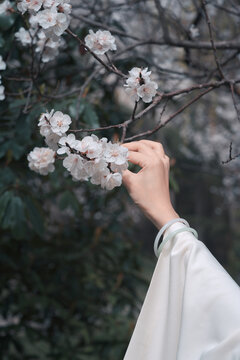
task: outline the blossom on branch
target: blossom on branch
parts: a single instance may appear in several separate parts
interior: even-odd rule
[[[52,111],[41,114],[38,124],[40,128],[40,134],[45,137],[45,141],[49,147],[48,150],[55,152],[59,155],[67,155],[63,160],[63,165],[70,173],[74,181],[84,180],[85,181],[90,180],[92,184],[98,185],[107,190],[111,190],[115,187],[120,186],[122,182],[122,172],[128,168],[128,163],[127,159],[128,153],[128,149],[118,144],[110,142],[106,137],[99,139],[96,135],[86,136],[81,140],[76,139],[75,135],[71,133],[67,135],[65,133],[69,128],[71,121],[71,117],[59,111],[50,110]],[[47,174],[47,171],[40,172],[37,160],[41,154],[39,148],[28,155],[29,167],[33,170],[42,173],[43,175]]]
[[[54,164],[55,160],[55,153],[52,149],[35,147],[28,155],[27,157],[29,164],[29,168],[34,171],[41,174],[42,175],[46,175],[51,172],[53,172],[55,168]]]
[[[158,86],[156,82],[152,81],[150,77],[151,73],[147,68],[142,69],[137,67],[133,67],[129,72],[129,77],[127,78],[125,86],[127,94],[135,101],[137,101],[141,98],[145,103],[148,103],[152,101],[152,99],[156,94]]]
[[[93,30],[89,30],[89,34],[85,37],[85,43],[89,48],[91,50],[97,55],[104,55],[107,51],[112,50],[116,50],[117,48],[115,43],[115,39],[111,34],[109,31],[103,31],[99,30],[95,33],[94,34]]]
[[[50,123],[52,132],[56,133],[57,135],[61,136],[67,132],[71,123],[72,122],[70,116],[66,114],[64,114],[60,111],[56,111],[51,117],[49,121]]]
[[[1,54],[0,57],[0,70],[5,70],[6,68],[6,64],[3,60]]]
[[[43,2],[43,0],[23,0],[19,2],[18,1],[17,7],[19,11],[23,14],[27,11],[30,11],[35,12],[39,11],[42,6]]]
[[[76,150],[78,143],[80,143],[80,141],[76,139],[74,134],[69,134],[69,135],[61,137],[58,142],[61,146],[57,151],[58,154],[61,155],[67,153],[65,154],[70,154],[71,152],[71,148],[72,150]]]
[[[6,0],[4,1],[0,4],[0,14],[2,14],[6,12],[7,10],[11,8],[11,4],[10,1]]]
[[[4,100],[5,98],[5,93],[4,95],[5,88],[2,84],[2,79],[0,74],[0,101]],[[0,58],[0,70],[5,70],[6,68],[6,64],[3,60],[1,55]]]
[[[23,14],[28,11],[30,15],[29,20],[30,28],[27,30],[22,27],[19,30],[15,35],[18,41],[22,43],[23,46],[34,44],[36,43],[35,52],[39,53],[40,61],[46,63],[54,59],[58,54],[59,47],[65,43],[61,38],[61,36],[68,27],[70,22],[71,5],[69,0],[21,0],[17,6],[19,11]]]
[[[32,29],[26,30],[25,28],[21,27],[15,34],[16,39],[24,46],[30,45],[32,43],[36,43],[36,39],[34,37],[35,33],[34,29]]]
[[[88,180],[88,176],[89,177],[84,167],[86,160],[83,159],[80,155],[76,154],[69,154],[63,161],[63,165],[71,174],[74,180]]]

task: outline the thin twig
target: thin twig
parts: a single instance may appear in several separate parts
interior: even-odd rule
[[[161,123],[154,128],[154,129],[146,131],[141,133],[125,139],[125,142],[128,142],[140,137],[147,136],[149,136],[153,134],[159,130],[172,120],[174,118],[181,113],[187,108],[202,97],[203,96],[213,90],[215,88],[209,88],[201,93],[193,99],[179,109],[167,118],[164,123]]]
[[[239,153],[234,156],[232,156],[232,141],[230,142],[229,151],[229,157],[226,161],[222,161],[222,164],[226,164],[233,160],[234,160],[239,157],[240,157],[240,153]]]
[[[216,46],[213,37],[212,27],[211,23],[206,6],[206,2],[205,0],[201,0],[202,5],[203,9],[206,19],[208,27],[210,39],[213,51],[214,56],[218,71],[222,79],[226,78],[225,77],[220,64],[217,54]]]

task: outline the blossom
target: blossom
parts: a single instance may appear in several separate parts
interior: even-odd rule
[[[109,143],[105,150],[104,155],[104,159],[109,163],[114,163],[117,165],[122,165],[126,162],[126,158],[128,153],[128,149],[122,146],[120,146],[117,144],[115,144]]]
[[[98,139],[95,135],[91,136],[88,136],[84,137],[82,141],[80,142],[78,148],[77,146],[77,150],[84,154],[89,158],[92,159],[101,156],[102,150],[102,145],[100,142],[96,141],[96,137]]]
[[[0,14],[2,14],[7,11],[7,10],[11,8],[11,4],[10,1],[6,0],[4,1],[0,4]]]
[[[95,33],[94,34],[93,30],[89,30],[89,34],[85,37],[85,42],[86,46],[96,54],[98,55],[102,55],[106,53],[107,51],[112,50],[116,50],[117,48],[115,43],[115,39],[111,34],[109,31],[103,31],[99,30]]]
[[[150,81],[142,85],[137,89],[137,93],[142,99],[145,103],[148,103],[152,101],[152,99],[156,94],[158,86],[156,82]]]
[[[70,3],[70,0],[45,0],[43,6],[44,4],[44,8],[53,8],[53,7],[57,8],[58,11],[66,14],[70,14],[71,12],[72,7]]]
[[[43,30],[38,32],[38,39],[36,43],[36,46],[35,51],[41,53],[41,61],[45,63],[50,61],[54,59],[58,54],[59,53],[58,48],[64,44],[64,41],[60,38],[55,39],[49,38],[48,38]]]
[[[48,146],[51,149],[55,151],[59,150],[58,149],[58,142],[60,138],[60,136],[52,132],[48,134],[45,138],[45,142]]]
[[[102,176],[101,174],[104,174],[106,169],[108,170],[108,165],[104,159],[102,158],[98,158],[96,159],[87,161],[85,164],[85,167],[86,171],[90,177],[92,177],[95,179]],[[102,182],[99,180],[98,184],[100,184]],[[98,180],[94,180],[96,181]]]
[[[54,112],[53,108],[49,114],[49,112],[43,113],[41,115],[39,119],[38,125],[40,128],[40,134],[43,136],[47,136],[51,134],[52,132],[50,122],[50,120],[54,113]]]
[[[101,186],[107,190],[112,190],[113,188],[121,186],[122,182],[122,175],[119,173],[111,173],[104,177],[104,181],[101,182]]]
[[[23,14],[28,10],[36,12],[39,11],[42,6],[44,0],[23,0],[19,2],[18,1],[17,7],[19,11]]]
[[[52,116],[50,119],[51,130],[55,133],[61,136],[67,132],[71,123],[71,119],[70,116],[59,111],[56,111]]]
[[[69,15],[70,14],[72,9],[72,5],[70,4],[70,0],[61,0],[59,1],[58,10],[60,12],[62,12]]]
[[[135,101],[139,101],[140,98],[137,91],[137,87],[127,87],[125,90],[127,94],[131,99]]]
[[[4,93],[5,87],[2,85],[0,85],[0,101],[4,100],[5,98],[5,94]]]
[[[23,46],[25,46],[31,44],[32,42],[35,43],[36,41],[36,39],[34,39],[35,31],[33,29],[27,30],[25,28],[21,27],[18,32],[15,33],[15,36],[18,41],[20,41]]]
[[[70,20],[68,16],[64,13],[59,13],[55,7],[51,7],[53,8],[43,10],[39,12],[38,11],[37,18],[38,22],[41,27],[46,30],[48,30],[46,34],[50,37],[55,36],[53,35],[58,36],[62,35],[64,31],[68,28]]]
[[[80,155],[76,154],[69,154],[63,161],[63,165],[71,174],[75,180],[88,180],[88,175],[84,168],[85,161],[84,160]]]
[[[130,75],[126,81],[127,85],[132,86],[140,86],[142,82],[143,83],[149,82],[150,80],[151,71],[148,71],[148,68],[146,68],[142,69],[138,67],[134,67],[129,71],[129,75]]]
[[[55,153],[52,149],[35,147],[28,155],[27,157],[29,164],[29,168],[34,171],[39,173],[42,175],[46,175],[50,172],[53,172],[55,168],[54,165],[55,157]]]
[[[110,167],[113,172],[117,172],[121,173],[128,168],[128,163],[126,160],[123,164],[119,165],[115,164],[116,163],[111,163]]]
[[[92,176],[90,180],[91,183],[95,185],[101,185],[102,188],[104,188],[106,181],[107,176],[111,173],[110,172],[108,168],[106,167],[100,171],[96,171]]]
[[[150,76],[152,71],[148,71],[148,68],[140,69],[142,68],[134,67],[129,72],[129,76],[126,81],[126,84],[124,84],[127,94],[135,101],[139,101],[140,97],[146,103],[147,103],[151,102],[153,97],[156,95],[156,91],[158,87],[157,83],[151,80]]]
[[[6,68],[6,64],[3,60],[1,54],[0,57],[0,70],[5,70]]]
[[[80,141],[76,139],[74,134],[69,134],[69,135],[61,137],[58,142],[61,146],[58,150],[57,153],[60,154],[69,154],[71,153],[71,149],[76,149],[78,144]]]

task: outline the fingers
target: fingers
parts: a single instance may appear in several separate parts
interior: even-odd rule
[[[165,155],[164,149],[161,143],[159,142],[147,140],[141,140],[142,144],[143,142],[144,144],[157,152],[162,155]]]
[[[124,170],[122,173],[122,180],[124,185],[128,187],[130,186],[131,182],[133,179],[135,174],[128,170]]]
[[[122,145],[125,146],[130,150],[139,152],[153,156],[153,150],[155,155],[162,157],[166,156],[162,144],[159,142],[152,141],[148,140],[142,140],[138,141],[135,141],[128,143]]]
[[[146,166],[149,161],[147,156],[141,153],[140,153],[133,151],[129,151],[128,156],[128,160],[134,164],[139,165],[141,167],[142,167]]]
[[[134,141],[136,142],[132,142],[123,144],[121,145],[124,146],[128,148],[128,150],[138,152],[144,154],[152,155],[152,149],[144,143],[141,141]]]

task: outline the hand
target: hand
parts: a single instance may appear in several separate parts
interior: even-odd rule
[[[155,225],[159,229],[168,221],[175,218],[179,218],[179,215],[175,211],[171,203],[169,189],[169,167],[170,169],[169,157],[164,152],[163,146],[157,142],[146,140],[142,140],[124,144],[122,146],[128,147],[129,153],[128,160],[134,164],[138,165],[142,168],[138,173],[134,173],[128,170],[123,171],[123,182],[134,202],[141,208],[144,213]]]

